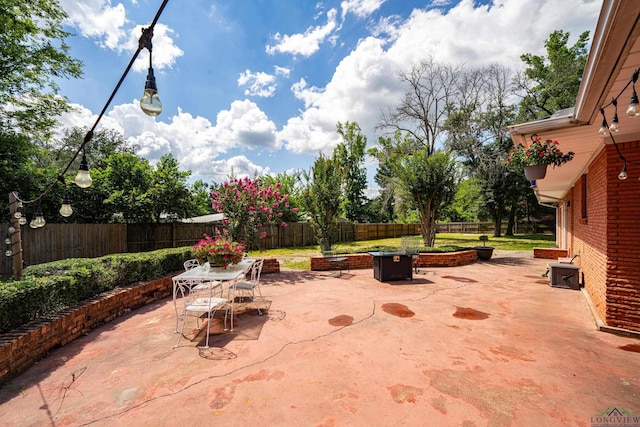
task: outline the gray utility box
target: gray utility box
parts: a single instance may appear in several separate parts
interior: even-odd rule
[[[580,290],[579,271],[579,265],[555,263],[550,265],[550,286],[555,287]]]

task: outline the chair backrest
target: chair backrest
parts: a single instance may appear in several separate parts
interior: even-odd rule
[[[185,271],[195,268],[199,266],[199,261],[196,259],[192,259],[185,261],[183,264]]]
[[[256,282],[260,280],[261,271],[263,266],[264,260],[265,259],[259,259],[252,265],[251,270],[250,280],[252,281],[256,281]]]

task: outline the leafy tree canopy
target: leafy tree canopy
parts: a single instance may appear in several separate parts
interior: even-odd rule
[[[55,117],[69,108],[66,100],[58,95],[59,88],[55,80],[64,77],[78,78],[81,74],[81,61],[69,57],[69,46],[63,41],[69,34],[61,29],[63,21],[67,16],[56,0],[0,0],[0,89],[0,124],[17,129],[18,133],[34,135],[39,138],[46,139],[50,136],[49,131],[55,123]]]
[[[521,59],[527,66],[524,75],[517,79],[518,86],[526,92],[520,104],[520,120],[527,121],[547,117],[559,110],[574,106],[581,81],[588,54],[587,47],[589,36],[589,31],[582,32],[574,45],[570,47],[567,45],[570,33],[560,30],[553,32],[545,42],[547,56],[534,55],[529,53],[521,55]]]

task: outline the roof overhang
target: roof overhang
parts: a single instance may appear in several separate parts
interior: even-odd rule
[[[601,12],[593,38],[592,44],[574,109],[563,110],[546,119],[510,126],[509,131],[515,144],[530,145],[532,135],[536,134],[544,139],[551,139],[559,141],[559,148],[564,152],[573,151],[575,155],[573,160],[559,167],[550,167],[545,178],[537,181],[536,196],[540,202],[556,202],[565,196],[582,174],[587,173],[589,164],[606,143],[611,143],[610,139],[597,133],[602,121],[600,109],[618,95],[628,83],[633,73],[640,65],[640,1],[632,0],[605,0]],[[627,107],[628,97],[624,94],[619,103],[619,120],[621,132],[615,135],[616,142],[622,142],[640,138],[640,118],[628,118],[624,113]],[[608,107],[605,113],[610,123],[613,113],[613,107]]]

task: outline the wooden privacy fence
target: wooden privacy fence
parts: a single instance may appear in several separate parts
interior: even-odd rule
[[[215,235],[214,224],[169,223],[155,224],[55,224],[47,223],[46,227],[35,229],[23,226],[21,230],[22,237],[23,259],[28,266],[68,258],[92,258],[114,253],[141,252],[173,247],[191,246],[201,239],[204,234]],[[344,242],[391,238],[419,234],[420,224],[366,224],[346,222],[340,222],[335,237],[334,242]],[[267,237],[260,241],[260,249],[271,249],[283,247],[297,247],[318,245],[310,223],[290,223],[287,227],[269,226],[261,230],[267,232]],[[480,232],[493,233],[492,223],[438,223],[438,232],[456,232],[475,233]],[[12,275],[11,257],[2,256],[0,260],[0,275]],[[0,235],[8,236],[8,224],[0,224]]]

